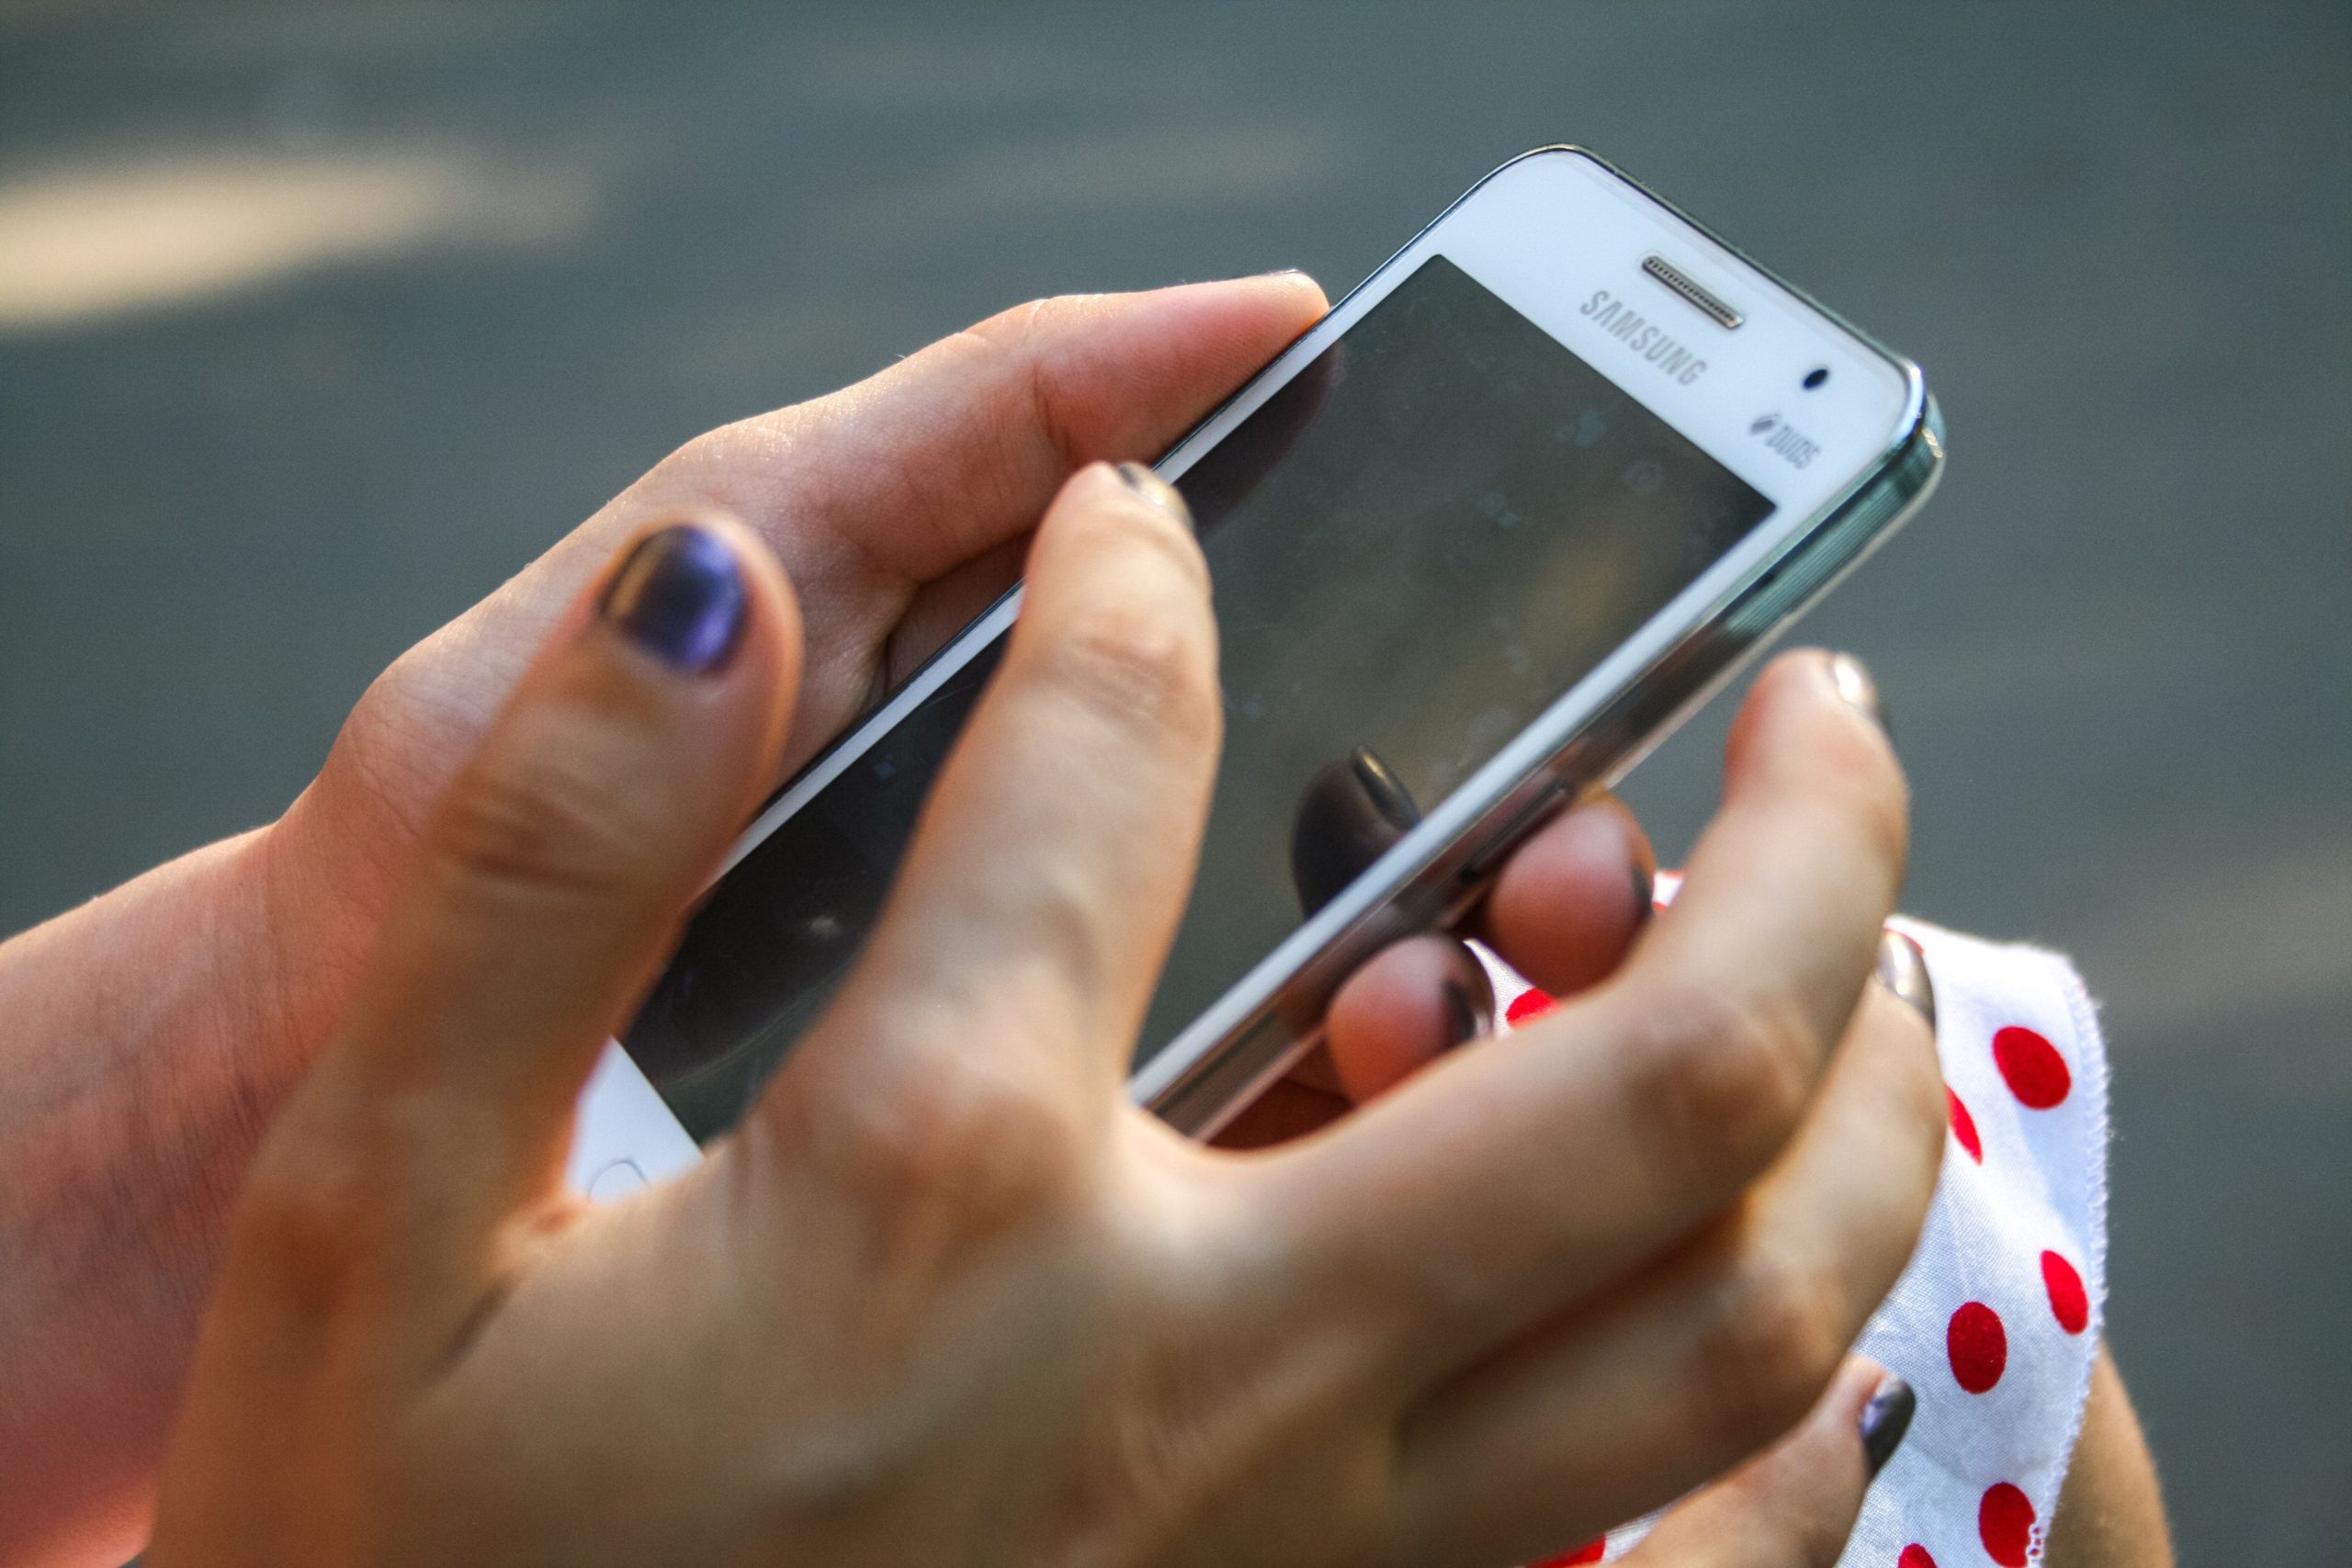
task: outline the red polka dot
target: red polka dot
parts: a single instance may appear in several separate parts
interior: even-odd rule
[[[1515,1028],[1553,1011],[1556,1004],[1552,997],[1539,989],[1531,988],[1521,992],[1510,1001],[1506,1010],[1506,1021]]]
[[[1905,1547],[1899,1557],[1897,1568],[1938,1568],[1936,1561],[1924,1546],[1914,1542]]]
[[[2028,1557],[2036,1515],[2030,1501],[2019,1488],[2006,1482],[1995,1484],[1984,1493],[1979,1509],[1979,1534],[1985,1551],[2002,1568],[2023,1568]]]
[[[2062,1328],[2069,1335],[2080,1334],[2087,1325],[2089,1314],[2087,1294],[2080,1274],[2068,1260],[2055,1251],[2044,1251],[2041,1257],[2041,1268],[2053,1314]]]
[[[1573,1568],[1577,1565],[1600,1562],[1605,1553],[1606,1537],[1594,1540],[1570,1551],[1544,1561],[1535,1568]]]
[[[1962,1305],[1950,1318],[1947,1334],[1948,1355],[1955,1381],[1968,1393],[1980,1394],[1988,1392],[1999,1382],[2006,1366],[2007,1349],[2006,1331],[1999,1315],[1985,1303],[1972,1301]]]
[[[1971,1159],[1980,1164],[1983,1160],[1982,1142],[1973,1117],[1961,1099],[1947,1085],[1948,1116],[1951,1134]]]
[[[2012,1092],[2028,1109],[2049,1110],[2062,1103],[2070,1092],[2071,1077],[2064,1057],[2045,1036],[2027,1027],[2012,1025],[2000,1029],[1993,1038],[1993,1050],[1998,1069]]]

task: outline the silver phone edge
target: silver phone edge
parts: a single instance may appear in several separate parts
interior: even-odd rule
[[[1564,154],[1588,159],[1702,234],[1899,369],[1906,388],[1905,410],[1887,451],[1767,560],[1762,560],[1598,710],[1569,721],[1546,760],[1496,790],[1476,815],[1444,839],[1421,843],[1418,831],[1396,848],[1413,853],[1360,915],[1301,962],[1237,1023],[1203,1041],[1189,1030],[1130,1076],[1129,1098],[1183,1133],[1205,1139],[1320,1040],[1320,1015],[1340,978],[1394,940],[1447,925],[1474,906],[1499,856],[1586,786],[1613,784],[1758,657],[1775,638],[1898,529],[1928,496],[1943,467],[1943,423],[1917,367],[1597,152],[1560,142],[1521,152],[1468,187],[1329,308],[1334,311],[1380,277],[1426,234],[1506,170],[1531,158]],[[867,738],[879,712],[852,724],[767,796],[754,820]],[[934,652],[900,689],[950,657],[1020,589],[1015,585]],[[1168,446],[1177,452],[1257,384],[1253,376]],[[1255,970],[1226,994],[1228,998],[1262,979]],[[1555,708],[1538,719],[1521,737],[1561,716]],[[1358,902],[1353,888],[1339,903]]]
[[[1548,761],[1492,798],[1469,824],[1440,843],[1342,932],[1320,947],[1241,1022],[1204,1046],[1187,1051],[1182,1038],[1153,1059],[1162,1081],[1133,1098],[1181,1132],[1206,1138],[1320,1039],[1320,1014],[1344,976],[1396,940],[1451,924],[1476,905],[1493,869],[1507,852],[1588,786],[1613,784],[1768,649],[1782,633],[1898,530],[1928,497],[1942,469],[1942,421],[1931,396],[1908,439],[1843,502],[1834,503],[1716,613],[1696,625],[1562,743]],[[1191,1056],[1171,1075],[1162,1064],[1174,1052]]]
[[[1361,914],[1293,968],[1243,1019],[1205,1042],[1180,1036],[1130,1077],[1130,1098],[1181,1132],[1205,1139],[1318,1042],[1322,1011],[1346,975],[1396,939],[1449,925],[1474,907],[1501,856],[1584,788],[1617,782],[1900,528],[1928,498],[1943,469],[1942,417],[1918,367],[1596,153],[1565,143],[1530,151],[1482,179],[1424,227],[1424,233],[1504,169],[1531,157],[1565,152],[1589,159],[1702,232],[1889,362],[1905,378],[1906,404],[1886,452],[1832,500],[1593,713],[1567,718],[1546,760],[1498,787],[1465,824],[1442,840],[1424,843]],[[1377,278],[1396,258],[1393,255],[1364,280]],[[1236,990],[1262,981],[1252,974]],[[1548,712],[1532,729],[1560,716]]]

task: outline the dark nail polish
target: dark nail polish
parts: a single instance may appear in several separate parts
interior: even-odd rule
[[[1870,717],[1881,729],[1891,735],[1879,689],[1865,666],[1850,653],[1839,652],[1831,657],[1830,671],[1833,685],[1840,697]]]
[[[1900,999],[1911,1006],[1923,1017],[1932,1034],[1937,1023],[1936,1003],[1931,981],[1922,951],[1916,941],[1900,931],[1884,931],[1878,948],[1874,973],[1877,980]]]
[[[1858,1426],[1868,1473],[1875,1478],[1900,1445],[1916,1414],[1917,1395],[1909,1384],[1899,1378],[1890,1375],[1882,1382],[1862,1409]]]
[[[1442,989],[1451,1046],[1458,1047],[1486,1032],[1488,1025],[1476,1004],[1464,987],[1453,982],[1447,982]]]
[[[639,540],[614,573],[599,606],[601,615],[645,650],[679,671],[704,674],[723,665],[740,645],[748,618],[748,593],[734,550],[718,536],[688,523],[662,528]]]
[[[1408,790],[1380,759],[1367,748],[1359,748],[1350,755],[1349,765],[1362,790],[1364,799],[1385,823],[1400,836],[1419,823],[1421,815]]]
[[[1114,471],[1125,485],[1139,497],[1192,528],[1193,522],[1189,508],[1178,491],[1146,466],[1130,461],[1117,464]]]
[[[1410,793],[1390,769],[1368,750],[1358,748],[1349,758],[1325,766],[1309,782],[1294,814],[1290,856],[1293,883],[1304,916],[1311,916],[1340,893],[1420,819]]]

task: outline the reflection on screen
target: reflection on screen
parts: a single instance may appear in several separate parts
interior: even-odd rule
[[[1768,513],[1770,503],[1442,257],[1431,258],[1182,476],[1215,580],[1227,732],[1199,876],[1143,1033],[1138,1062],[1166,1044],[1301,921],[1291,859],[1293,828],[1309,787],[1363,750],[1426,808],[1454,788]],[[879,908],[927,787],[998,660],[991,645],[763,841],[716,888],[624,1043],[693,1136],[704,1140],[729,1126],[844,976]]]

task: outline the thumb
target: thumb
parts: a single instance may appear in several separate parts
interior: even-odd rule
[[[340,1237],[313,1237],[341,1254],[375,1246],[399,1253],[383,1272],[417,1290],[465,1282],[517,1211],[557,1195],[574,1100],[605,1041],[624,1023],[673,943],[686,908],[756,805],[780,753],[800,663],[799,615],[781,571],[754,536],[732,521],[712,518],[662,525],[639,536],[571,611],[435,807],[415,874],[393,905],[335,1033],[254,1171],[260,1190],[307,1194],[292,1210],[329,1220]]]

